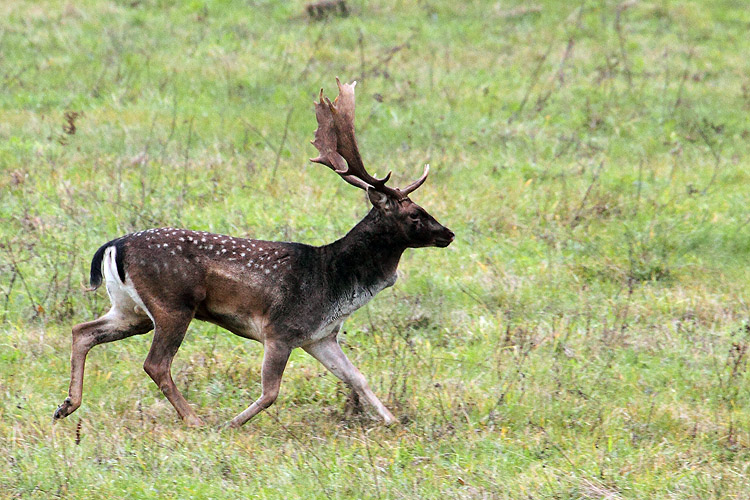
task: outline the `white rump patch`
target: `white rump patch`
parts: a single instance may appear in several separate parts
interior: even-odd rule
[[[146,313],[153,322],[154,320],[151,314],[146,307],[133,286],[128,274],[126,272],[126,284],[121,281],[117,270],[116,261],[116,246],[110,246],[105,251],[102,263],[102,271],[105,279],[106,287],[112,306],[108,314],[124,317],[138,315],[138,309]]]

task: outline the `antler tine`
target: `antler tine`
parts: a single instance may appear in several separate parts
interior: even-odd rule
[[[320,102],[313,102],[318,126],[315,132],[314,139],[311,143],[315,146],[320,155],[310,161],[323,164],[336,171],[340,170],[343,166],[344,160],[337,152],[337,139],[332,114],[323,94],[323,90],[321,87],[320,94]]]
[[[408,186],[402,190],[400,188],[399,190],[402,194],[405,197],[418,188],[424,183],[429,173],[429,168],[430,170],[429,164],[426,164],[424,170],[423,175],[416,181],[412,183]]]

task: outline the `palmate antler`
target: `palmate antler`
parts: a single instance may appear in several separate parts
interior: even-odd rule
[[[390,179],[391,171],[382,179],[375,178],[366,172],[358,149],[355,134],[355,97],[354,90],[356,83],[343,84],[336,78],[339,91],[338,97],[332,102],[320,92],[320,101],[314,103],[318,126],[312,143],[319,152],[319,156],[310,161],[328,166],[349,183],[362,189],[372,188],[397,200],[402,200],[424,183],[429,172],[429,165],[425,166],[424,173],[419,179],[403,189],[389,187],[384,184]]]

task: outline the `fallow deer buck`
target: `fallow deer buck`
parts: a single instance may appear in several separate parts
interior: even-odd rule
[[[343,239],[318,247],[297,243],[261,241],[174,228],[151,229],[130,234],[105,243],[93,256],[89,281],[95,290],[104,280],[112,305],[108,313],[93,321],[74,326],[72,333],[71,379],[68,396],[54,413],[54,421],[66,417],[81,406],[85,357],[93,346],[156,330],[143,368],[189,426],[203,425],[200,419],[176,387],[171,376],[171,364],[192,319],[212,322],[238,335],[264,343],[261,397],[229,422],[230,427],[240,427],[276,400],[285,367],[292,348],[302,347],[374,408],[387,425],[396,419],[371,390],[362,374],[354,367],[338,345],[337,335],[345,318],[385,288],[394,285],[400,256],[407,248],[448,246],[455,236],[407,196],[424,183],[429,169],[427,165],[421,178],[404,189],[385,186],[391,173],[380,179],[368,175],[363,165],[354,134],[355,83],[342,85],[338,80],[339,96],[332,104],[320,91],[320,102],[314,103],[318,126],[313,144],[321,154],[311,161],[330,167],[347,182],[366,191],[373,208]]]

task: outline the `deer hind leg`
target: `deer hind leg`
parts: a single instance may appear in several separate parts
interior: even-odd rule
[[[124,312],[114,306],[107,314],[93,321],[73,326],[72,333],[71,378],[68,396],[62,404],[58,407],[53,416],[53,422],[64,418],[80,407],[82,399],[84,369],[86,357],[91,348],[99,344],[120,340],[135,335],[147,333],[153,328],[153,324],[149,317],[132,312]]]
[[[283,373],[291,351],[291,349],[285,345],[267,341],[264,347],[264,356],[262,366],[261,378],[262,392],[261,396],[246,409],[230,421],[228,425],[233,428],[240,427],[259,413],[273,404],[278,396]]]
[[[320,362],[332,373],[351,387],[361,399],[366,400],[377,412],[387,426],[395,423],[396,419],[371,390],[365,378],[346,356],[342,350],[335,336],[331,336],[315,343],[303,347],[303,349]]]
[[[193,311],[183,311],[164,314],[160,314],[155,317],[155,332],[151,347],[143,366],[146,372],[156,384],[178,413],[181,418],[188,426],[198,427],[204,424],[177,388],[171,376],[171,364],[184,338],[189,324],[193,317]]]

